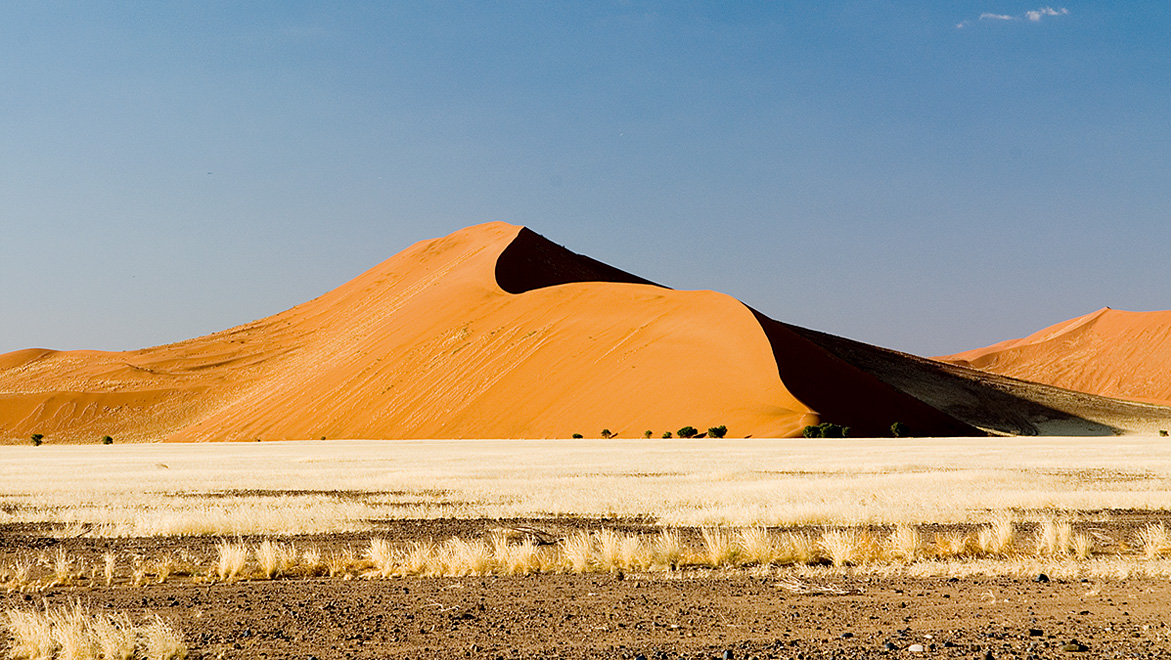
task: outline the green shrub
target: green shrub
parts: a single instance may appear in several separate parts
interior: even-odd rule
[[[672,432],[670,431],[666,431],[660,436],[664,439],[669,439],[673,437]]]
[[[827,422],[824,422],[816,426],[810,425],[805,427],[803,431],[804,438],[843,438],[848,437],[849,427],[844,426]]]
[[[584,436],[580,433],[573,433],[571,437],[573,438],[571,439],[582,439]]]
[[[43,442],[44,435],[40,433],[35,433],[30,436],[31,441],[34,446],[41,446]]]
[[[715,438],[724,438],[727,432],[727,428],[724,424],[716,427],[709,427],[707,431],[707,436]]]
[[[679,438],[692,438],[696,436],[699,432],[695,427],[689,426],[684,426],[676,432]]]
[[[898,438],[903,437],[909,437],[909,429],[906,424],[897,421],[891,424],[890,430],[892,437]]]
[[[600,434],[602,438],[607,439],[613,438],[616,434],[612,433],[609,429],[603,429]]]
[[[108,445],[113,444],[114,441],[112,437],[108,435],[106,435],[102,437],[101,442],[103,445]]]
[[[644,432],[644,438],[648,439],[652,437],[653,433],[651,430],[647,430],[645,431]]]
[[[1161,430],[1163,429],[1159,430],[1159,435],[1162,437],[1167,437],[1168,435],[1168,431],[1166,430]]]

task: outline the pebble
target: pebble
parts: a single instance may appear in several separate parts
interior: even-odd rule
[[[1050,582],[1050,578],[1044,573],[1040,573],[1035,577],[1034,581],[1040,583],[1046,583]]]
[[[888,641],[884,644],[884,648],[889,651],[891,651],[898,650],[898,646],[893,643],[889,641]]]
[[[1085,652],[1089,650],[1087,646],[1079,642],[1075,639],[1072,639],[1062,647],[1062,650],[1068,652]]]
[[[1029,637],[1039,637],[1044,635],[1043,630],[1039,629],[1031,628],[1029,631]]]
[[[922,644],[913,644],[909,646],[908,645],[907,650],[912,653],[923,653],[925,649]]]
[[[733,650],[729,649],[725,649],[722,656],[723,660],[734,660],[734,655]]]

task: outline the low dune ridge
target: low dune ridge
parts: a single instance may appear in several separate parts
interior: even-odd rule
[[[953,364],[1097,395],[1171,406],[1171,311],[1131,312],[1105,307],[1092,313],[1056,324],[1023,338],[1004,341],[993,345],[937,358]]]
[[[1060,431],[1099,434],[1144,431],[1171,418],[1171,408],[1121,409],[1109,399],[1056,408],[1032,395],[1004,396],[1005,383],[988,383],[990,376],[779,323],[722,293],[669,289],[563,248],[524,228],[495,221],[415,244],[336,289],[284,312],[208,336],[127,352],[24,350],[0,356],[0,438],[19,440],[41,432],[51,441],[94,442],[108,434],[120,441],[229,441],[337,438],[564,438],[576,433],[596,437],[606,428],[621,437],[724,425],[731,436],[798,436],[806,426],[826,421],[851,427],[852,436],[882,436],[898,420],[917,435],[934,436],[1048,432],[1052,419],[1066,420]],[[943,366],[966,375],[937,378]]]

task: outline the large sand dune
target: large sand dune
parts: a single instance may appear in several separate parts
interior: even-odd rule
[[[1051,418],[1049,407],[1038,413],[994,410],[971,414],[995,390],[968,378],[961,387],[976,393],[951,409],[864,359],[856,363],[823,335],[770,320],[731,297],[708,291],[674,291],[571,252],[521,227],[494,222],[416,244],[337,289],[285,312],[205,337],[130,352],[24,350],[0,356],[0,438],[26,438],[35,431],[60,441],[94,441],[107,434],[126,441],[369,438],[567,437],[576,431],[594,437],[605,427],[625,437],[681,428],[726,425],[733,436],[789,436],[823,420],[851,426],[855,435],[883,435],[895,420],[921,435],[960,435],[993,432],[1045,432],[1031,421]],[[1087,422],[1075,411],[1065,411],[1088,434],[1136,429],[1117,416]],[[897,366],[920,359],[887,352]],[[919,390],[958,387],[952,382]]]
[[[990,372],[1099,395],[1171,406],[1171,311],[1143,312],[1128,312],[1107,307],[1086,315],[1056,324],[1024,338],[1005,341],[986,347],[942,357],[937,359]]]

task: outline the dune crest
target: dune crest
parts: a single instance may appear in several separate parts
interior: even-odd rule
[[[1171,406],[1171,311],[1133,312],[1106,308],[1050,326],[1024,338],[1004,341],[993,345],[937,358],[946,362],[1022,379],[1098,395]]]

